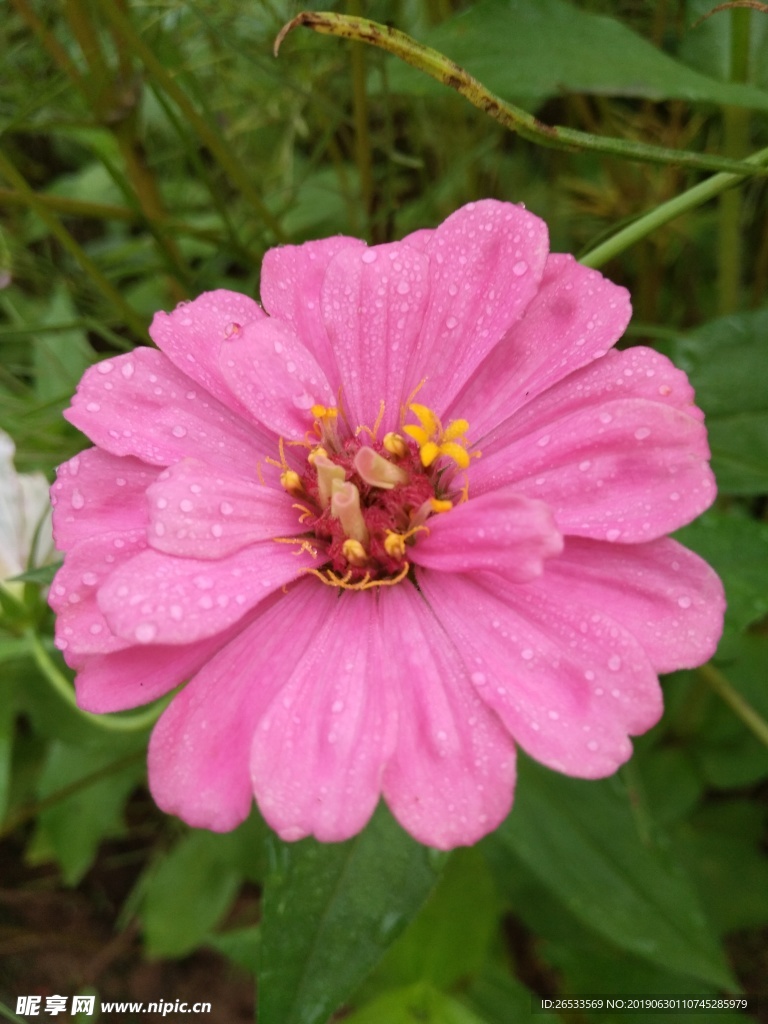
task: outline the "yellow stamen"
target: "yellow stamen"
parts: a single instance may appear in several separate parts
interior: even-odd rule
[[[346,590],[364,590],[376,587],[392,586],[398,584],[407,576],[410,569],[410,565],[407,561],[395,577],[373,580],[368,573],[356,583],[349,582],[352,575],[351,571],[341,577],[334,574],[332,570],[324,571],[308,567],[300,570],[316,575],[319,580],[327,586],[331,586]]]
[[[419,448],[421,464],[427,469],[441,456],[452,460],[460,469],[466,469],[469,465],[471,457],[478,457],[480,452],[469,453],[467,449],[468,441],[466,434],[469,428],[469,423],[463,419],[452,420],[445,429],[434,412],[427,407],[418,403],[411,403],[408,407],[418,420],[418,424],[405,425],[402,430],[417,442]]]
[[[359,567],[365,564],[368,560],[368,556],[364,547],[359,541],[350,538],[345,541],[342,547],[342,552],[344,556],[350,564]]]
[[[393,432],[388,432],[383,439],[383,446],[389,453],[399,458],[403,458],[407,453],[408,449],[404,438],[398,434]]]
[[[447,499],[442,499],[432,498],[430,501],[431,508],[436,513],[441,513],[449,511],[453,508],[453,502]]]
[[[284,489],[292,496],[297,497],[304,495],[304,489],[299,474],[293,470],[287,469],[280,475],[280,482]]]

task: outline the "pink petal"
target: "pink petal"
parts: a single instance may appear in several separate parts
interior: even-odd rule
[[[420,333],[419,344],[412,353],[406,384],[412,389],[425,380],[417,401],[432,407],[441,415],[472,375],[475,369],[521,316],[535,295],[541,280],[548,251],[548,231],[543,221],[515,205],[494,200],[484,200],[461,208],[435,229],[425,249],[430,261],[430,304]]]
[[[305,532],[305,528],[299,521],[299,513],[285,491],[255,480],[251,481],[220,472],[194,459],[185,459],[163,472],[147,493],[150,512],[149,542],[154,549],[172,555],[204,559],[220,559],[257,541]]]
[[[338,386],[336,362],[321,313],[321,288],[329,262],[343,249],[358,251],[366,245],[358,239],[342,236],[336,236],[295,246],[283,246],[268,250],[264,257],[261,272],[261,296],[266,310],[273,316],[288,323],[318,362],[333,385]]]
[[[116,570],[146,548],[146,529],[137,529],[125,532],[102,534],[87,538],[68,552],[64,563],[55,576],[49,592],[49,602],[56,614],[56,644],[62,651],[68,663],[73,666],[82,664],[82,655],[104,654],[127,647],[126,640],[115,636],[97,602],[98,590]]]
[[[508,484],[552,506],[559,529],[566,534],[633,543],[654,539],[689,522],[713,503],[716,485],[708,464],[709,452],[705,429],[700,419],[677,407],[681,389],[670,388],[670,395],[661,394],[659,388],[671,386],[633,373],[634,350],[610,355],[574,375],[526,407],[508,425],[497,451],[484,450],[482,458],[472,463],[470,495]],[[651,387],[657,392],[653,400],[642,395]],[[666,380],[673,381],[678,372],[670,369]],[[632,377],[624,377],[621,366],[632,371]],[[629,381],[620,388],[618,380]]]
[[[145,492],[157,475],[157,470],[132,457],[118,458],[97,448],[89,448],[58,467],[56,480],[51,488],[51,501],[54,508],[53,522],[56,544],[59,550],[65,551],[84,539],[104,533],[122,532],[138,528],[146,528],[148,520]]]
[[[645,651],[609,608],[610,593],[594,603],[572,601],[566,588],[550,584],[548,569],[541,579],[525,585],[510,583],[495,574],[440,576],[426,571],[416,574],[426,600],[460,652],[478,694],[499,717],[515,739],[531,756],[548,766],[573,776],[595,778],[611,774],[633,751],[627,735],[642,733],[655,724],[662,712],[661,690]]]
[[[117,456],[135,456],[152,465],[169,465],[191,454],[247,476],[253,473],[258,458],[273,451],[276,439],[255,424],[247,424],[214,398],[192,384],[162,353],[147,349],[136,349],[131,353],[103,361],[85,372],[65,417],[100,447]]]
[[[473,442],[480,442],[486,433],[505,420],[519,408],[571,373],[606,353],[623,333],[631,315],[630,294],[595,271],[582,266],[568,255],[550,253],[538,291],[519,320],[491,352],[452,404],[449,415],[469,420]]]
[[[315,601],[325,609],[321,625],[312,632],[312,643],[294,663],[291,675],[260,721],[252,752],[251,775],[259,807],[266,821],[285,839],[292,841],[312,834],[322,841],[343,841],[358,832],[367,823],[379,799],[382,769],[394,745],[397,722],[397,699],[383,666],[377,597],[371,593],[331,595],[315,593]],[[271,675],[273,662],[267,662],[264,670]],[[279,652],[277,659],[284,662],[286,652]]]
[[[225,338],[237,327],[265,319],[265,314],[253,299],[240,293],[219,289],[202,294],[192,301],[179,304],[170,314],[157,312],[148,332],[157,345],[182,372],[232,410],[242,414],[243,410],[224,380],[219,367],[219,353]]]
[[[336,595],[313,580],[300,582],[285,595],[275,595],[251,623],[206,664],[182,692],[175,697],[154,728],[149,747],[149,776],[152,795],[163,811],[180,816],[190,825],[224,832],[233,828],[248,816],[253,797],[248,763],[259,720],[275,695],[287,681],[322,626],[325,615],[331,612]]]
[[[223,646],[230,640],[233,634],[232,630],[185,646],[165,646],[159,645],[135,646],[100,656],[86,658],[75,680],[78,706],[93,713],[102,713],[126,710],[158,699],[194,674]],[[239,624],[233,630],[239,631]]]
[[[503,487],[458,505],[449,512],[430,517],[427,524],[428,534],[416,536],[416,543],[409,551],[409,560],[419,565],[443,571],[461,572],[481,569],[494,570],[517,582],[524,582],[542,575],[545,559],[561,554],[563,541],[548,505],[522,496],[510,487]]]
[[[214,562],[200,559],[172,557],[153,550],[145,551],[115,572],[99,593],[98,602],[114,632],[132,643],[185,644],[206,638],[226,629],[274,591],[298,577],[304,569],[320,564],[326,556],[313,557],[308,551],[299,549],[298,545],[277,543],[271,540],[257,543]]]
[[[664,673],[700,665],[713,655],[722,632],[725,600],[721,581],[707,563],[683,546],[667,538],[640,545],[611,545],[569,537],[562,557],[547,564],[546,592],[578,607],[605,607],[643,646],[657,672]]]
[[[322,290],[322,312],[343,388],[342,402],[351,427],[372,426],[383,400],[385,407],[382,431],[394,430],[399,424],[402,405],[415,385],[406,372],[413,350],[421,344],[423,322],[428,301],[431,266],[426,256],[401,242],[364,249],[343,249],[329,264]]]
[[[315,358],[282,322],[268,319],[245,326],[242,331],[232,334],[221,351],[221,370],[229,386],[253,418],[278,435],[300,441],[314,422],[311,410],[314,404],[336,405],[336,396]]]
[[[419,842],[442,849],[474,843],[501,823],[511,807],[515,776],[515,750],[508,734],[477,696],[451,634],[443,631],[420,593],[408,583],[381,592],[379,605],[380,625],[385,655],[376,684],[396,693],[399,710],[397,748],[384,773],[382,791],[395,817]],[[443,575],[430,574],[442,586]]]

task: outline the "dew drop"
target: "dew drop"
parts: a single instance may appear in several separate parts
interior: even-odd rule
[[[482,686],[486,684],[487,680],[485,674],[481,672],[477,671],[471,674],[471,681],[474,685],[478,686]]]
[[[686,595],[682,595],[684,596],[679,597],[677,601],[678,604],[681,608],[686,609],[691,607],[692,601],[690,597]]]
[[[180,425],[175,425],[172,429],[172,435],[178,438],[182,438],[186,436],[187,432],[186,428]]]
[[[525,261],[521,260],[513,265],[512,269],[514,276],[520,277],[524,275],[528,270],[528,265]]]
[[[96,402],[87,402],[86,409],[88,412],[95,413],[99,412],[101,408],[100,404]]]
[[[446,327],[452,330],[457,326],[458,322],[457,318],[453,316],[449,316],[446,321]]]
[[[219,508],[221,515],[231,515],[234,511],[234,507],[230,503],[226,501],[221,501]]]
[[[135,369],[133,362],[124,362],[121,367],[121,372],[124,378],[129,379],[134,375]]]
[[[642,427],[635,430],[634,435],[637,440],[643,440],[650,436],[651,432],[649,428]]]
[[[534,658],[534,654],[533,649],[527,648],[521,651],[521,658],[524,660],[529,661]]]
[[[369,264],[374,263],[377,259],[377,252],[373,249],[366,249],[361,256],[362,262]]]
[[[72,508],[76,510],[84,508],[85,500],[82,494],[78,489],[74,489],[71,496],[70,501]]]
[[[608,666],[611,671],[619,671],[622,663],[621,658],[617,655],[612,655],[608,661]]]
[[[621,531],[615,528],[611,528],[606,533],[606,539],[611,542],[618,540],[621,535]]]
[[[157,634],[157,628],[155,624],[151,622],[139,623],[135,630],[135,637],[138,642],[144,644],[151,643]]]

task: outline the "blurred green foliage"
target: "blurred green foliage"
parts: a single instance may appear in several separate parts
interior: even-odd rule
[[[321,1024],[346,1005],[350,1024],[501,1024],[526,1018],[532,994],[755,992],[768,971],[768,868],[764,856],[768,762],[768,524],[768,389],[765,372],[768,337],[768,203],[764,181],[753,179],[651,234],[612,262],[605,272],[632,291],[636,316],[627,341],[658,345],[689,373],[708,419],[720,494],[716,507],[679,535],[722,574],[730,602],[725,637],[713,665],[667,678],[667,712],[618,777],[598,783],[569,780],[524,762],[516,810],[500,830],[473,850],[438,856],[415,845],[381,809],[363,835],[338,846],[280,844],[255,815],[229,837],[193,832],[150,808],[143,791],[147,722],[101,721],[74,708],[68,674],[53,648],[44,573],[30,573],[22,590],[4,598],[0,623],[0,797],[6,857],[23,848],[26,865],[54,865],[63,886],[77,885],[96,863],[104,841],[138,843],[142,853],[117,925],[138,924],[149,957],[180,957],[208,945],[242,966],[260,964],[259,1019],[263,1024]],[[302,8],[292,0],[11,0],[0,24],[0,426],[16,440],[18,469],[47,473],[84,445],[61,415],[83,370],[92,362],[143,343],[151,314],[208,288],[225,286],[258,295],[258,267],[268,246],[342,232],[381,242],[437,222],[461,204],[486,195],[522,202],[549,222],[554,248],[579,253],[699,180],[692,172],[536,147],[513,136],[457,96],[380,52],[303,32],[291,34],[276,61],[270,49],[279,28]],[[768,144],[768,15],[742,7],[717,12],[707,0],[611,3],[606,0],[351,0],[328,9],[385,20],[461,62],[490,88],[551,123],[630,140],[741,157]],[[260,887],[252,918],[234,923],[227,916],[243,885]],[[586,1011],[538,1020],[607,1021]]]

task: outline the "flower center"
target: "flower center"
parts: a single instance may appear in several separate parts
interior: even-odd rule
[[[411,403],[408,408],[419,422],[403,426],[402,433],[390,432],[379,441],[376,428],[359,427],[354,433],[343,425],[337,409],[316,405],[311,410],[315,419],[305,463],[299,470],[289,468],[283,457],[281,482],[293,499],[307,533],[296,542],[327,551],[328,560],[321,570],[311,570],[326,584],[347,589],[362,589],[401,582],[411,569],[407,551],[427,529],[430,516],[449,511],[457,501],[466,499],[467,485],[460,471],[467,469],[471,456],[467,449],[467,421],[455,419],[444,430],[437,416],[425,406]]]

